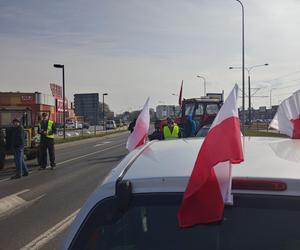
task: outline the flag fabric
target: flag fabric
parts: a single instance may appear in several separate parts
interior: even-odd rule
[[[140,146],[144,144],[147,137],[150,123],[149,104],[149,99],[151,98],[148,98],[145,103],[143,108],[136,121],[136,123],[133,131],[129,136],[126,144],[126,148],[130,151],[131,151]]]
[[[241,140],[240,124],[238,116],[238,110],[236,104],[238,93],[238,86],[235,85],[216,117],[200,149],[181,204],[177,215],[180,227],[188,227],[199,224],[215,222],[221,220],[223,216],[224,207],[224,203],[231,200],[231,164],[236,164],[243,161],[243,156]]]
[[[289,97],[283,101],[281,103],[278,108],[277,112],[274,117],[271,123],[270,122],[270,127],[274,128],[282,133],[287,135],[294,139],[300,139],[300,90],[298,90]]]
[[[183,84],[183,79],[182,81],[179,95],[179,99],[178,102],[181,107],[182,104],[182,98]]]

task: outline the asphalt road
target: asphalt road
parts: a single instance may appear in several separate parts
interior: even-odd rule
[[[13,174],[14,168],[8,166],[2,171],[0,171],[0,249],[6,250],[25,249],[58,249],[69,225],[74,217],[76,212],[80,208],[91,193],[110,171],[128,153],[124,146],[129,133],[125,133],[112,135],[100,138],[94,138],[70,143],[66,144],[56,145],[56,158],[57,166],[55,170],[48,170],[38,171],[38,166],[34,165],[34,162],[29,162],[29,166],[30,172],[29,176],[16,180],[9,180],[8,177]]]

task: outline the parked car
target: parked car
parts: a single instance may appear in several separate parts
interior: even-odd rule
[[[70,121],[66,123],[66,128],[73,129],[81,129],[83,128],[83,124],[77,121]]]
[[[75,123],[73,122],[67,122],[65,125],[65,127],[71,129],[75,129]]]
[[[116,120],[115,121],[117,127],[122,127],[123,125],[123,121],[121,119],[118,119]]]
[[[216,223],[199,225],[184,229],[178,228],[177,212],[203,138],[195,138],[166,141],[153,141],[129,153],[107,177],[86,202],[80,211],[70,228],[63,245],[62,249],[143,249],[147,250],[178,249],[214,249],[229,250],[299,249],[300,241],[299,223],[300,219],[300,197],[299,144],[289,139],[263,138],[253,138],[244,139],[245,162],[239,165],[233,165],[232,170],[233,179],[232,184],[233,203],[225,205],[223,221]]]
[[[106,122],[106,129],[115,129],[117,127],[115,121],[113,120],[109,120],[107,121]]]
[[[85,129],[89,129],[90,125],[87,123],[83,123],[83,128]]]

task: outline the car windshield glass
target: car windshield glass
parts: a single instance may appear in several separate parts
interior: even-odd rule
[[[300,198],[284,198],[277,196],[258,196],[242,195],[234,197],[234,206],[225,207],[224,220],[220,223],[216,223],[208,225],[200,225],[185,229],[178,228],[177,213],[182,195],[155,195],[144,195],[134,198],[128,211],[123,214],[116,212],[116,201],[111,201],[96,208],[85,223],[70,249],[143,249],[147,250],[178,249],[230,249],[235,250],[246,249],[298,249],[300,242],[299,220],[300,216]]]

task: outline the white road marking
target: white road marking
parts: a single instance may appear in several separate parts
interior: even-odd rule
[[[21,191],[11,195],[4,197],[0,199],[0,217],[2,217],[7,214],[10,213],[20,207],[24,205],[27,201],[19,197],[18,195],[31,191],[29,189],[25,189]]]
[[[56,164],[56,165],[60,165],[73,161],[86,157],[92,155],[96,154],[109,150],[113,148],[119,147],[126,144],[122,143],[120,144],[118,144],[104,149],[100,150],[90,153],[80,156],[67,160],[61,162]]]
[[[23,250],[33,250],[42,248],[45,245],[52,239],[54,238],[63,231],[72,223],[80,209],[78,209],[73,213],[57,224],[36,238],[25,246],[20,249]]]
[[[111,141],[107,141],[103,142],[99,144],[94,145],[93,147],[97,147],[113,142]]]
[[[0,180],[0,183],[6,181],[10,180],[10,178],[7,178]]]

